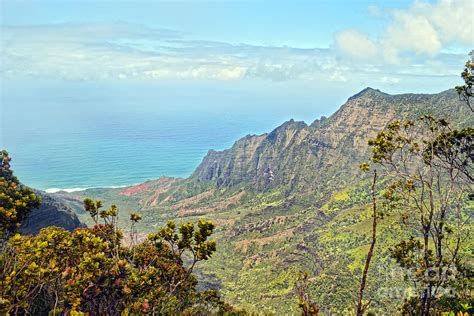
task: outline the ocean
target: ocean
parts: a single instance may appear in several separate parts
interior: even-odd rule
[[[264,96],[248,91],[236,91],[226,86],[215,91],[208,86],[200,87],[162,83],[158,86],[116,85],[96,85],[81,83],[54,83],[42,84],[30,83],[7,83],[2,85],[1,108],[0,147],[9,151],[12,158],[12,168],[21,181],[31,187],[52,192],[59,190],[81,190],[86,188],[126,186],[162,176],[188,177],[210,149],[220,150],[230,147],[238,139],[248,134],[258,134],[270,131],[288,119],[304,119],[309,122],[332,109],[318,107],[308,100],[291,97]]]

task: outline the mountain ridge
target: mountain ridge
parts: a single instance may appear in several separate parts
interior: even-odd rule
[[[465,107],[459,100],[454,89],[450,89],[434,94],[421,94],[409,93],[390,95],[379,90],[368,87],[348,98],[342,106],[329,117],[322,117],[309,124],[291,119],[270,131],[259,135],[249,134],[237,140],[230,148],[218,151],[210,149],[193,172],[188,178],[162,182],[162,178],[145,182],[152,195],[148,199],[144,196],[147,192],[143,188],[136,193],[140,196],[143,208],[165,207],[213,189],[228,191],[248,189],[246,191],[267,192],[283,186],[287,196],[294,191],[313,191],[321,188],[321,183],[338,182],[343,186],[348,177],[362,176],[356,166],[368,153],[367,139],[373,137],[390,121],[396,119],[415,118],[425,112],[442,114],[457,125],[466,125],[469,116]],[[349,172],[337,169],[340,164],[351,167]],[[120,192],[128,188],[124,188],[105,191]],[[325,173],[313,172],[325,168]],[[328,192],[320,192],[322,196]]]
[[[349,307],[355,295],[348,290],[356,288],[369,235],[370,220],[369,193],[366,175],[359,170],[358,165],[367,159],[370,149],[366,141],[375,136],[389,122],[395,119],[412,119],[427,113],[446,118],[456,127],[473,126],[472,117],[453,89],[434,94],[407,94],[391,95],[369,88],[351,97],[330,117],[317,120],[310,124],[289,120],[270,132],[259,135],[248,135],[238,140],[228,149],[221,151],[210,150],[190,177],[186,179],[162,178],[129,188],[90,190],[64,195],[70,200],[80,201],[85,197],[103,199],[105,204],[116,203],[123,212],[121,217],[125,224],[132,209],[143,214],[142,230],[151,230],[169,220],[181,222],[200,219],[211,220],[217,225],[218,250],[214,258],[199,271],[203,287],[219,289],[225,299],[237,306],[260,312],[294,313],[297,307],[294,290],[294,283],[299,271],[308,271],[315,276],[311,293],[318,298],[318,303]],[[397,227],[397,218],[388,217],[382,223],[380,229],[380,257],[374,258],[374,266],[385,260],[385,246],[397,236],[392,230]],[[377,296],[377,286],[396,286],[400,280],[389,279],[366,291],[374,293],[374,304],[382,314],[391,314],[393,310],[384,309],[388,302],[385,297]]]
[[[238,185],[244,180],[253,181],[258,189],[271,188],[270,182],[279,178],[274,171],[288,168],[281,156],[293,156],[315,162],[318,158],[318,153],[327,154],[334,157],[346,153],[341,143],[345,144],[356,150],[353,159],[359,159],[368,151],[367,138],[372,137],[390,121],[397,117],[406,118],[414,118],[419,111],[413,111],[413,107],[426,107],[426,111],[435,111],[433,104],[439,104],[449,99],[452,110],[464,112],[461,102],[454,101],[455,91],[451,89],[437,94],[406,94],[390,95],[371,88],[366,88],[352,97],[338,110],[328,118],[316,120],[310,126],[303,122],[287,121],[269,133],[240,139],[229,149],[222,151],[213,151],[205,157],[190,178],[201,182],[214,181],[217,187]],[[250,165],[249,171],[238,167],[243,164]],[[283,161],[283,165],[279,164],[276,160]],[[273,174],[273,180],[268,180]],[[284,177],[287,182],[291,179]],[[296,151],[302,153],[297,156]]]

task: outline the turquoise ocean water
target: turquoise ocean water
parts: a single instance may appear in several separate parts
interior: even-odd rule
[[[94,86],[79,84],[65,86],[51,84],[44,86],[35,85],[23,90],[17,85],[2,87],[0,145],[9,151],[13,159],[12,165],[16,174],[23,182],[32,187],[45,190],[66,189],[70,190],[94,187],[108,187],[128,185],[163,176],[188,177],[200,162],[209,149],[224,149],[230,147],[234,141],[245,135],[268,132],[290,118],[305,118],[307,122],[323,113],[312,104],[307,105],[307,100],[297,100],[290,104],[290,97],[287,105],[283,97],[274,102],[272,98],[230,89],[215,92],[211,89],[190,89],[182,91],[173,86],[148,87],[144,89],[127,86]]]

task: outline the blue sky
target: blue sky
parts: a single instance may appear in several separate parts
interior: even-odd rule
[[[13,1],[3,2],[3,23],[7,25],[20,25],[76,23],[103,22],[125,22],[141,24],[151,27],[172,29],[187,33],[199,39],[259,45],[278,45],[300,47],[329,47],[335,31],[347,28],[356,28],[368,31],[372,30],[376,31],[381,22],[370,18],[369,6],[374,6],[374,1],[225,1],[150,1],[146,2],[134,1],[73,1],[61,2],[31,1],[27,2]],[[384,9],[408,6],[409,1],[388,1],[384,3]]]
[[[470,50],[474,47],[474,35],[472,19],[474,4],[472,0],[406,1],[150,1],[12,1],[4,0],[0,2],[1,14],[1,58],[0,71],[3,85],[39,84],[54,81],[66,85],[72,82],[94,82],[110,84],[128,82],[132,84],[161,82],[174,83],[176,87],[197,86],[217,87],[230,85],[235,89],[245,91],[251,87],[255,94],[272,94],[283,89],[289,94],[318,95],[325,101],[336,93],[345,98],[368,85],[390,93],[413,92],[435,92],[449,88],[459,83],[459,74]],[[225,102],[224,91],[220,98]]]

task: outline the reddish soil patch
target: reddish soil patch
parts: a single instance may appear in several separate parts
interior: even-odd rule
[[[149,190],[149,184],[147,183],[143,183],[129,187],[126,188],[119,193],[120,195],[127,196],[132,196],[145,191]]]
[[[165,184],[167,185],[162,185],[155,189],[155,191],[151,197],[147,199],[146,203],[144,204],[147,206],[156,206],[160,204],[160,199],[162,194],[167,192],[170,190],[171,184]]]

